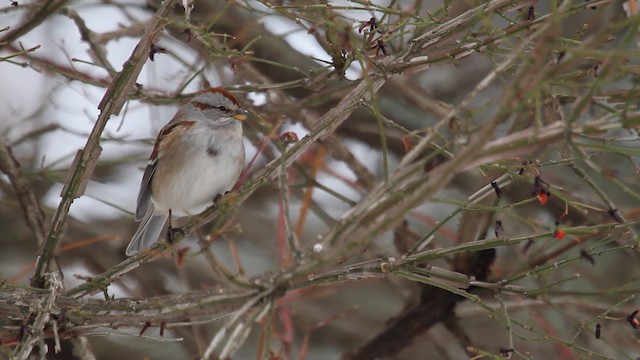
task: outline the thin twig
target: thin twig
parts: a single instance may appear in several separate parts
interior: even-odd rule
[[[43,246],[45,239],[44,214],[37,198],[30,184],[21,171],[19,162],[15,159],[9,146],[4,141],[0,140],[0,169],[9,179],[20,204],[24,218],[28,226],[31,230],[36,240],[38,246]]]
[[[48,0],[38,8],[38,9],[32,16],[28,17],[29,20],[14,28],[4,35],[0,40],[0,47],[12,42],[29,32],[48,19],[51,15],[71,1],[69,0],[61,0],[57,1],[53,0]]]

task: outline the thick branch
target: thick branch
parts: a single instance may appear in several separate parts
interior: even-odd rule
[[[157,325],[161,323],[169,324],[200,319],[212,321],[239,307],[256,293],[252,291],[238,292],[221,291],[217,288],[189,293],[154,297],[142,300],[124,299],[103,300],[91,299],[81,299],[65,296],[57,296],[49,307],[54,310],[60,329],[60,335],[64,338],[85,334],[102,327],[114,328],[140,326],[148,322]],[[24,288],[6,288],[0,292],[0,336],[5,339],[16,338],[25,318],[35,304],[44,303],[51,295],[36,289]],[[52,337],[52,332],[49,327],[45,332],[45,337]]]

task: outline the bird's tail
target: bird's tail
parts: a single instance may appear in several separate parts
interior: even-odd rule
[[[147,211],[140,225],[134,235],[126,250],[126,256],[133,256],[154,244],[158,239],[166,224],[168,219],[168,215],[153,215],[153,207]]]

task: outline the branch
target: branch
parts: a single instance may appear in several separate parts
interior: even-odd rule
[[[0,47],[14,41],[32,30],[50,17],[50,15],[58,11],[62,7],[71,1],[69,0],[61,0],[59,1],[49,0],[40,7],[33,16],[30,17],[30,20],[24,23],[10,31],[1,38],[0,39]]]
[[[146,323],[157,325],[162,323],[175,326],[184,326],[183,322],[198,323],[212,322],[239,308],[259,292],[252,290],[236,292],[214,288],[187,293],[153,297],[142,300],[122,299],[99,300],[95,299],[79,299],[61,295],[57,296],[52,292],[48,293],[32,288],[4,288],[0,293],[0,318],[4,319],[0,328],[0,334],[3,339],[16,339],[25,313],[38,313],[36,320],[29,330],[35,335],[38,329],[42,330],[42,324],[37,320],[40,316],[46,324],[44,317],[56,316],[60,338],[73,338],[79,335],[90,335],[93,331],[105,327],[115,328],[132,327],[140,327]],[[55,334],[50,327],[46,327],[44,333],[40,332],[40,337],[49,338]],[[26,335],[22,343],[28,342]]]
[[[98,107],[101,111],[84,148],[78,152],[70,170],[70,175],[65,187],[62,192],[62,199],[52,219],[52,226],[47,236],[47,240],[37,261],[35,273],[31,280],[32,285],[38,287],[44,287],[43,275],[48,270],[60,240],[68,212],[73,201],[82,194],[96,165],[101,152],[100,137],[110,116],[119,114],[146,60],[151,43],[156,33],[165,26],[165,18],[174,0],[166,0],[160,7],[149,24],[145,33],[130,57],[123,65],[123,69],[115,78],[106,92]]]
[[[27,303],[35,304],[29,308],[29,313],[36,313],[35,319],[30,329],[21,341],[19,346],[17,346],[14,352],[14,357],[19,360],[24,360],[28,358],[37,342],[40,343],[40,347],[41,359],[47,351],[44,341],[44,329],[49,320],[54,309],[54,304],[59,292],[62,288],[61,278],[57,272],[53,272],[45,274],[46,278],[46,283],[49,293],[43,298],[36,302],[32,300]]]
[[[20,204],[24,217],[28,226],[31,230],[37,241],[38,246],[43,246],[45,238],[44,214],[36,196],[28,181],[24,176],[20,168],[20,164],[13,156],[11,149],[4,141],[0,141],[0,169],[9,179]]]

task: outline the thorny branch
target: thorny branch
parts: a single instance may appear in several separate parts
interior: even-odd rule
[[[608,191],[583,169],[599,169],[590,159],[589,146],[625,155],[638,153],[614,147],[599,137],[609,131],[638,128],[640,117],[630,99],[638,90],[599,92],[600,85],[611,80],[609,62],[630,57],[622,51],[605,56],[595,51],[613,30],[606,26],[589,39],[577,38],[567,55],[569,40],[557,46],[563,54],[555,58],[556,45],[548,39],[559,39],[561,24],[568,15],[591,6],[607,6],[608,1],[574,4],[565,2],[540,17],[530,1],[494,0],[450,17],[447,7],[421,17],[407,10],[364,4],[341,6],[318,4],[306,6],[262,4],[281,15],[295,20],[308,31],[331,53],[333,67],[322,68],[305,56],[287,59],[281,55],[267,39],[278,37],[238,21],[241,5],[227,3],[206,19],[207,26],[197,25],[197,12],[190,13],[185,22],[171,18],[174,34],[185,35],[190,47],[199,49],[207,65],[201,68],[167,46],[167,53],[193,72],[202,71],[214,58],[231,61],[233,71],[251,80],[231,88],[246,91],[278,93],[279,99],[257,110],[255,127],[270,134],[267,115],[301,117],[310,134],[288,147],[266,150],[271,161],[252,175],[240,190],[185,224],[175,238],[177,242],[213,220],[214,233],[230,224],[235,209],[279,178],[280,172],[294,168],[310,178],[300,160],[317,143],[327,147],[334,157],[345,161],[368,192],[336,220],[312,199],[309,206],[331,224],[316,241],[301,240],[301,263],[242,281],[244,291],[233,292],[223,287],[141,300],[120,299],[90,300],[86,295],[108,290],[110,284],[144,264],[156,265],[168,246],[162,242],[146,253],[127,259],[65,292],[58,283],[44,280],[57,274],[53,262],[72,202],[83,194],[101,153],[100,137],[110,116],[119,112],[132,97],[154,102],[177,101],[134,86],[157,33],[165,26],[172,1],[164,1],[147,27],[138,45],[115,78],[98,79],[34,53],[38,47],[25,51],[12,43],[57,11],[73,19],[95,63],[113,74],[105,52],[105,42],[142,29],[139,25],[107,34],[94,33],[79,14],[66,6],[66,1],[48,1],[33,12],[33,17],[3,36],[0,45],[17,54],[0,60],[26,58],[33,69],[47,69],[66,78],[108,88],[98,108],[102,109],[84,148],[76,156],[46,240],[42,212],[32,189],[6,144],[0,141],[0,170],[8,176],[32,233],[43,244],[31,284],[42,289],[1,287],[0,308],[12,321],[1,323],[2,338],[16,337],[27,311],[29,332],[15,349],[16,358],[27,358],[36,344],[44,357],[44,338],[71,338],[81,335],[100,335],[100,328],[142,327],[141,336],[148,327],[173,328],[224,321],[213,337],[199,339],[198,353],[206,358],[221,347],[221,357],[233,356],[254,327],[262,327],[263,335],[258,354],[272,354],[274,312],[281,316],[283,353],[291,357],[291,314],[287,300],[306,291],[376,279],[406,279],[421,285],[418,303],[397,315],[366,343],[344,354],[351,359],[391,356],[405,349],[413,338],[440,322],[464,345],[468,356],[487,352],[475,347],[456,322],[454,310],[459,302],[466,299],[497,320],[508,324],[509,342],[502,355],[516,353],[518,330],[531,331],[531,325],[517,319],[499,296],[501,306],[490,306],[482,290],[528,297],[552,293],[555,283],[530,289],[513,284],[524,277],[531,280],[584,258],[595,264],[594,256],[632,250],[640,240],[632,229],[638,222],[632,213],[622,215]],[[611,217],[610,223],[595,221],[587,225],[561,223],[568,209],[553,226],[520,217],[514,221],[530,225],[531,232],[503,235],[510,228],[503,214],[535,202],[535,196],[521,201],[504,200],[509,188],[526,179],[526,171],[535,172],[562,163],[594,191],[608,209],[582,203],[564,189],[545,182],[559,207],[596,210]],[[495,190],[499,200],[510,202],[479,205],[474,195],[421,238],[396,252],[401,258],[381,256],[389,252],[381,250],[362,263],[344,265],[413,215],[426,200],[438,201],[437,195],[457,181],[458,174],[476,172],[487,178],[483,197]],[[420,83],[402,73],[440,62],[458,63],[479,54],[491,59],[493,67],[455,106],[426,98]],[[352,154],[340,135],[347,126],[366,127],[372,111],[381,124],[393,129],[407,151],[394,169],[386,173],[390,149],[382,137],[385,172],[382,181]],[[585,55],[604,58],[587,93],[555,91],[565,71]],[[423,121],[412,127],[377,108],[390,85],[403,88],[398,93],[416,104],[421,121],[423,113],[437,114],[434,122]],[[485,210],[485,224],[472,237],[460,236],[453,245],[432,239],[435,232],[462,212],[466,214]],[[525,245],[521,269],[494,280],[489,279],[497,250],[508,252],[520,243]],[[361,11],[367,5],[381,18],[372,17],[362,39],[351,36],[340,11]],[[510,81],[491,115],[476,116],[478,99],[499,82]],[[534,257],[526,256],[526,247],[535,242],[543,250],[546,239],[559,239],[558,231],[576,241]],[[575,158],[519,162],[563,142]],[[570,115],[531,120],[538,115],[537,105],[552,98],[558,112]],[[554,337],[555,344],[605,357],[576,341],[585,324],[571,341]],[[348,63],[360,63],[364,77],[355,81],[343,81]],[[490,28],[485,21],[495,14],[511,22],[506,28]],[[497,218],[494,238],[483,238],[489,219]],[[584,248],[586,240],[600,235],[606,238],[592,248]],[[433,259],[452,263],[452,271],[431,265]],[[581,255],[551,262],[579,246]],[[606,110],[604,114],[583,116],[591,106]],[[281,186],[293,195],[304,192],[288,183]],[[320,9],[326,18],[314,23],[313,11]],[[231,20],[233,32],[222,24],[227,15]],[[526,13],[526,20],[516,21],[518,11]],[[306,186],[327,187],[313,179]],[[405,47],[400,46],[402,34],[409,34]],[[605,308],[604,313],[613,313],[619,304]],[[249,140],[259,139],[255,132],[247,131]],[[575,106],[562,110],[560,100]],[[613,102],[626,104],[624,109],[611,107]],[[178,86],[183,90],[196,75]],[[623,187],[629,194],[637,194],[636,189]],[[498,171],[501,181],[489,180]],[[543,330],[534,330],[541,336],[550,337]],[[396,97],[390,109],[399,108]],[[516,171],[507,162],[518,163]]]
[[[33,286],[42,287],[44,274],[49,268],[61,238],[67,214],[71,205],[75,199],[81,196],[97,163],[101,152],[100,137],[110,117],[118,114],[127,99],[146,60],[150,46],[156,33],[165,25],[165,17],[171,8],[173,0],[166,0],[160,7],[148,25],[147,30],[129,58],[123,65],[123,69],[116,76],[111,83],[98,107],[101,111],[92,131],[83,150],[79,151],[69,172],[70,176],[62,193],[62,200],[53,216],[51,228],[47,235],[47,240],[38,259],[32,282]]]

